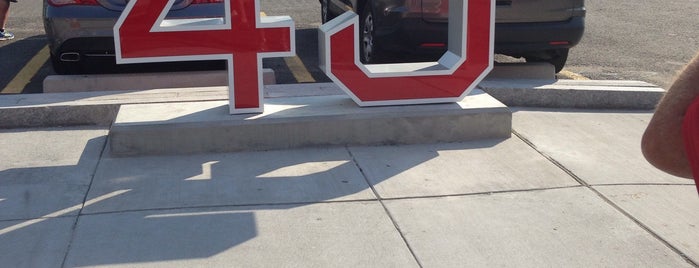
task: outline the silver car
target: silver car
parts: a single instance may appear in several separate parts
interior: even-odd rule
[[[55,71],[60,74],[75,74],[109,72],[116,70],[113,34],[112,28],[129,0],[44,0],[43,16],[45,29],[49,42],[52,63]],[[177,0],[168,14],[167,18],[207,18],[224,16],[224,5],[223,0]],[[198,64],[189,62],[187,63],[170,63],[157,65],[167,65],[171,68],[189,68]],[[221,62],[214,64],[205,64],[212,68],[220,64],[220,68],[225,68],[225,63]],[[118,67],[124,69],[135,67],[134,66]]]

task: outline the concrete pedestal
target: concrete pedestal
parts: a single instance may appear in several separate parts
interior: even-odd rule
[[[122,105],[110,132],[111,154],[122,156],[166,154],[179,154],[281,149],[317,146],[352,145],[401,144],[452,142],[492,138],[506,138],[511,135],[512,113],[506,106],[480,90],[474,90],[472,94],[459,103],[359,108],[348,96],[338,95],[266,99],[264,114],[246,115],[229,115],[226,101]]]

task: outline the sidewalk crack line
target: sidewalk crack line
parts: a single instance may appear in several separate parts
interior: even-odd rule
[[[558,167],[588,189],[594,193],[605,202],[613,208],[632,221],[638,226],[682,258],[687,263],[695,267],[699,267],[699,264],[691,259],[687,255],[663,238],[649,227],[636,218],[628,212],[619,206],[596,189],[569,169],[559,162],[539,149],[535,144],[512,128],[512,134],[521,140],[550,162]]]
[[[352,160],[352,161],[363,177],[366,183],[367,183],[381,205],[403,241],[410,253],[413,257],[417,264],[420,268],[424,267],[417,256],[414,250],[408,241],[401,229],[396,220],[384,202],[384,200],[377,191],[374,186],[370,181],[368,177],[349,147],[350,146],[345,146],[345,148]]]

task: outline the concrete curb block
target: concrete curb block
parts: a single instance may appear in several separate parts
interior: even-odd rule
[[[666,91],[652,84],[638,81],[610,81],[588,80],[559,80],[552,83],[547,80],[486,80],[479,85],[480,88],[497,99],[509,106],[553,108],[615,109],[653,109]]]

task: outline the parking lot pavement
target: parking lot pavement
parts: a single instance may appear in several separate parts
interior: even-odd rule
[[[99,128],[13,129],[0,131],[0,243],[0,262],[16,267],[51,267],[98,266],[159,267],[226,266],[235,263],[247,267],[293,266],[316,267],[543,267],[696,267],[699,260],[699,200],[693,182],[656,172],[641,156],[638,141],[650,116],[650,112],[546,109],[514,109],[513,136],[508,139],[397,146],[350,146],[273,151],[120,158],[111,156],[105,149],[108,130]]]

